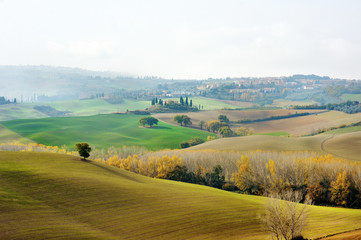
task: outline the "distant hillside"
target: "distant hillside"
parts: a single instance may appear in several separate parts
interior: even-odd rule
[[[265,198],[228,192],[204,186],[145,177],[116,168],[90,161],[80,161],[77,157],[57,154],[26,152],[0,152],[0,239],[9,239],[199,239],[269,239],[268,233],[263,231],[258,216],[263,212]],[[312,206],[310,212],[309,223],[304,232],[305,237],[313,238],[361,228],[361,211],[353,209],[331,208]]]
[[[160,121],[157,126],[150,128],[139,127],[138,121],[143,115],[128,115],[108,114],[106,115],[99,115],[84,117],[63,117],[35,119],[26,119],[6,121],[0,123],[5,127],[21,136],[31,139],[36,142],[47,145],[54,146],[59,146],[65,145],[70,148],[74,148],[75,144],[79,142],[87,142],[98,149],[102,148],[107,149],[112,146],[120,148],[123,146],[140,146],[152,150],[158,150],[167,148],[172,149],[179,148],[179,144],[184,141],[188,141],[194,137],[199,137],[206,140],[208,136],[215,136],[215,134],[193,129],[171,125]]]
[[[331,154],[335,156],[356,161],[361,161],[361,148],[359,147],[361,142],[361,132],[359,128],[354,132],[342,133],[337,134],[333,132],[330,134],[322,134],[306,137],[283,137],[275,136],[257,135],[242,137],[224,138],[215,140],[189,148],[191,150],[201,150],[210,149],[215,150],[238,151],[267,150],[265,151],[311,151],[320,154]]]
[[[40,66],[0,66],[0,85],[2,86],[0,90],[0,96],[4,95],[12,98],[16,97],[19,102],[22,95],[24,100],[41,98],[43,96],[59,96],[56,98],[44,99],[44,101],[55,100],[77,99],[82,96],[86,96],[99,93],[112,93],[118,89],[139,89],[152,88],[167,80],[154,77],[149,77],[139,78],[128,75],[109,72],[99,72],[91,71],[75,68]]]

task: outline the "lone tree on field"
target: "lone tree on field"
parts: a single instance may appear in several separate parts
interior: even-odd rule
[[[218,118],[219,121],[224,123],[228,124],[230,121],[226,115],[219,115]]]
[[[153,125],[157,125],[159,120],[153,117],[143,117],[141,118],[140,118],[138,122],[139,122],[139,124],[143,125],[144,128],[146,126],[144,125],[149,125],[151,128]]]
[[[91,148],[88,143],[78,143],[75,145],[78,152],[81,157],[83,157],[84,160],[90,156]]]
[[[191,125],[192,123],[190,117],[189,117],[186,115],[175,115],[173,119],[173,120],[179,124],[181,125],[179,126],[183,126],[184,123],[184,126]]]

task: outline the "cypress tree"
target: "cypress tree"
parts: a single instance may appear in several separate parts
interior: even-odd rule
[[[188,106],[188,97],[186,97],[185,104],[186,105]]]

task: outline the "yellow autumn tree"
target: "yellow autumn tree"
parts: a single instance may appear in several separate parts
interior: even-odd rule
[[[166,178],[167,173],[168,173],[174,170],[177,165],[182,165],[182,159],[178,156],[174,155],[171,157],[170,157],[166,155],[159,159],[157,166],[157,175],[154,177],[159,178]]]
[[[337,178],[336,180],[331,182],[331,186],[330,190],[331,196],[331,202],[333,202],[338,205],[346,205],[350,192],[350,186],[351,184],[347,177],[347,175],[346,171],[342,171],[344,172],[339,173]]]
[[[240,190],[245,191],[249,188],[249,185],[247,180],[249,175],[251,174],[250,164],[249,161],[249,157],[246,155],[242,155],[240,160],[237,161],[237,165],[238,171],[235,173],[233,173],[232,178],[235,184]]]

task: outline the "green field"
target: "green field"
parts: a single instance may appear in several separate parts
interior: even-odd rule
[[[99,115],[84,117],[66,117],[54,118],[32,119],[24,119],[1,122],[5,127],[22,136],[33,140],[39,143],[52,146],[60,146],[65,145],[73,149],[75,144],[79,142],[86,142],[99,149],[103,148],[106,149],[112,146],[116,147],[129,146],[143,146],[151,150],[157,150],[167,148],[173,149],[178,148],[180,142],[189,140],[193,137],[200,137],[204,139],[213,134],[193,129],[171,125],[160,121],[157,127],[149,128],[138,127],[138,121],[141,115],[127,115],[110,114],[106,115]]]
[[[354,101],[361,101],[361,94],[343,94],[341,97],[343,101],[349,101],[347,100]]]
[[[289,133],[285,132],[271,132],[267,133],[259,133],[254,135],[261,135],[276,136],[289,136]]]
[[[327,131],[324,133],[321,134],[337,134],[348,133],[361,131],[361,126],[354,126],[352,127],[348,127],[336,129],[328,131]]]
[[[16,133],[12,131],[11,131],[0,124],[0,143],[18,142],[21,143],[29,143],[33,142],[33,141],[27,138],[25,138]]]
[[[258,217],[263,211],[263,204],[266,198],[232,193],[204,186],[150,178],[91,161],[82,161],[75,157],[57,154],[20,152],[0,152],[0,239],[7,239],[269,239],[267,234],[263,231]],[[306,237],[318,237],[361,227],[361,210],[319,207],[312,206],[310,214],[309,224],[304,233]]]
[[[47,115],[36,110],[31,106],[27,104],[6,104],[4,105],[0,105],[0,121],[3,121],[15,119],[19,119],[38,118],[42,118],[47,117]]]
[[[12,104],[0,105],[0,121],[3,121],[17,119],[26,119],[41,118],[48,117],[47,115],[36,110],[32,108],[37,105],[46,106],[50,106],[54,108],[59,111],[70,111],[69,115],[74,116],[83,116],[101,114],[105,114],[115,112],[124,112],[128,109],[129,110],[135,110],[144,109],[150,106],[150,102],[146,101],[124,100],[124,102],[120,104],[110,104],[102,99],[92,99],[90,100],[73,100],[56,102],[40,103],[34,103]]]

